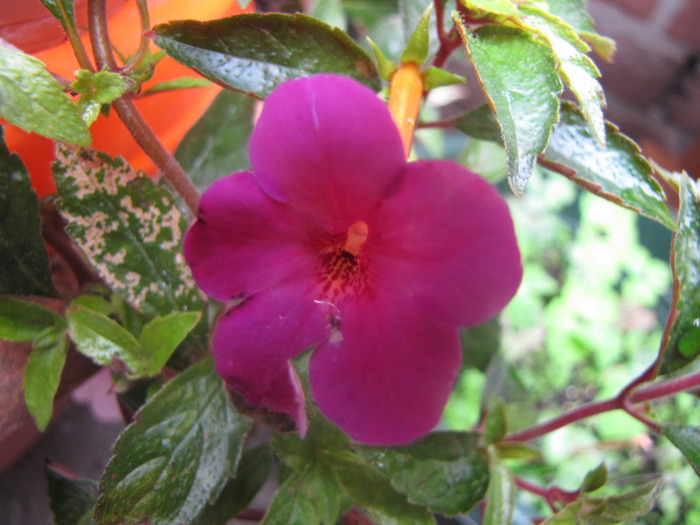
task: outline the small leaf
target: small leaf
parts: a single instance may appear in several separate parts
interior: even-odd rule
[[[88,479],[75,479],[67,476],[54,469],[49,465],[46,470],[49,497],[54,520],[56,525],[93,525],[92,514],[97,497],[98,482]]]
[[[542,459],[543,455],[539,449],[528,443],[512,441],[500,441],[492,446],[500,459],[538,460]]]
[[[141,346],[147,358],[139,372],[145,375],[152,376],[158,374],[178,346],[201,319],[201,312],[178,312],[161,317],[155,318],[144,327],[140,337]]]
[[[568,504],[555,514],[542,522],[540,525],[569,525],[583,523],[578,518],[584,503],[583,501],[575,501]]]
[[[40,431],[44,431],[52,416],[54,398],[59,386],[61,377],[67,354],[67,343],[66,332],[64,328],[49,328],[43,332],[35,339],[32,352],[26,366],[23,378],[24,399],[29,412],[34,419],[37,427]]]
[[[587,473],[581,485],[580,491],[585,492],[592,492],[597,490],[607,483],[608,471],[605,463],[601,463],[599,466]]]
[[[556,68],[556,62],[547,46],[536,40],[531,34],[519,29],[487,24],[471,32],[456,14],[455,22],[499,125],[508,157],[508,178],[511,189],[518,196],[522,194],[533,171],[537,157],[544,149],[549,139],[553,125],[559,118],[559,95],[562,88]]]
[[[694,426],[675,424],[667,424],[662,426],[663,433],[683,454],[700,477],[700,426]]]
[[[467,78],[455,74],[440,68],[430,67],[423,71],[423,76],[424,86],[426,90],[431,90],[439,87],[465,83]]]
[[[165,91],[186,89],[208,87],[212,85],[210,81],[201,78],[187,77],[184,77],[173,80],[156,83],[143,92],[142,95],[149,95]]]
[[[671,229],[675,229],[675,225],[666,205],[663,191],[653,176],[651,166],[641,155],[638,146],[611,124],[607,123],[606,146],[602,147],[591,135],[584,117],[574,105],[563,103],[561,114],[561,120],[556,126],[542,158],[543,165],[561,172],[585,189],[613,202],[657,221]],[[558,170],[557,165],[566,167]]]
[[[678,221],[678,229],[672,242],[672,254],[674,278],[677,282],[677,300],[676,309],[678,313],[670,332],[669,340],[662,359],[661,372],[665,374],[675,370],[696,359],[700,354],[700,273],[698,269],[700,265],[700,189],[697,183],[684,174],[680,181]]]
[[[450,515],[467,512],[483,498],[488,484],[488,464],[484,453],[478,444],[478,434],[472,434],[452,432],[435,432],[410,445],[390,448],[360,448],[359,453],[371,460],[378,468],[390,478],[393,486],[401,492],[407,495],[410,501],[425,506],[434,511]]]
[[[501,318],[497,316],[481,324],[460,330],[460,338],[463,360],[462,365],[465,369],[471,367],[475,368],[483,372],[486,371],[489,364],[493,356],[497,354],[500,348],[501,336]]]
[[[408,41],[406,46],[401,56],[401,63],[407,63],[412,62],[420,66],[426,61],[429,51],[429,31],[430,19],[434,5],[430,5],[425,9]]]
[[[481,140],[494,142],[502,145],[503,141],[500,129],[494,116],[488,105],[484,104],[460,117],[453,122],[456,128],[470,136]]]
[[[24,165],[18,156],[10,153],[5,144],[2,127],[0,127],[0,293],[16,295],[32,295],[55,296],[46,248],[41,235],[41,225],[38,202],[35,194],[31,187],[30,178]]]
[[[250,427],[250,420],[236,413],[229,401],[222,381],[215,371],[213,360],[207,359],[181,373],[157,392],[137,414],[134,421],[120,436],[114,447],[114,455],[105,470],[100,482],[100,493],[95,512],[95,519],[99,525],[119,525],[151,522],[163,525],[186,523],[195,518],[209,502],[215,501],[229,478],[235,474],[241,453],[244,438]]]
[[[381,78],[386,81],[390,81],[392,75],[398,67],[396,63],[387,59],[378,46],[368,37],[367,40],[376,58],[378,73]]]
[[[0,339],[11,341],[28,341],[36,339],[44,330],[56,327],[65,327],[65,323],[62,317],[54,312],[36,303],[8,297],[0,297]]]
[[[261,98],[265,97],[279,84],[289,79],[321,73],[336,73],[351,77],[373,88],[378,87],[378,78],[373,61],[347,34],[316,19],[302,14],[243,14],[207,22],[190,21],[175,21],[154,27],[155,43],[175,59],[192,68],[205,77],[226,87]]]
[[[83,69],[76,72],[76,79],[71,85],[72,90],[81,95],[77,105],[81,109],[84,121],[89,126],[96,120],[104,104],[109,104],[123,95],[132,87],[132,81],[118,73],[106,71],[101,71],[94,73],[88,70]]]
[[[204,311],[204,301],[182,256],[181,243],[187,220],[178,209],[174,196],[165,187],[156,185],[148,176],[134,172],[121,157],[113,159],[102,153],[86,149],[74,149],[58,144],[54,174],[60,195],[59,208],[67,223],[66,229],[102,279],[111,289],[125,298],[134,309],[153,317],[179,311]]]
[[[519,13],[517,5],[513,0],[457,0],[472,17],[479,19],[500,20],[511,17],[517,17]]]
[[[622,494],[608,497],[601,501],[601,504],[593,508],[589,511],[585,513],[586,519],[589,523],[602,524],[615,524],[625,522],[632,522],[650,511],[654,506],[657,497],[663,483],[663,478],[657,478]]]
[[[80,110],[71,100],[54,77],[49,73],[40,61],[16,49],[0,44],[0,116],[12,124],[29,132],[34,132],[55,140],[81,145],[88,145],[92,142],[89,131],[82,119]]]
[[[515,506],[515,484],[513,476],[511,472],[499,458],[495,452],[490,451],[489,456],[489,475],[488,490],[486,496],[486,506],[484,517],[483,525],[510,525],[512,522],[512,518]]]
[[[188,132],[178,146],[175,156],[197,187],[203,191],[215,180],[233,172],[249,169],[250,165],[248,154],[248,140],[252,131],[255,100],[236,92],[223,90],[214,100],[202,117]]]
[[[484,421],[483,444],[486,446],[502,441],[507,432],[507,427],[505,407],[503,402],[499,399],[491,408],[488,412]]]

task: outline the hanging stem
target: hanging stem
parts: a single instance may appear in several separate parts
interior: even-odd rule
[[[189,178],[178,162],[162,144],[138,111],[133,102],[129,93],[113,102],[113,106],[120,118],[142,149],[146,152],[193,213],[196,214],[199,202],[199,192]],[[110,42],[107,25],[105,0],[88,0],[88,6],[89,28],[92,45],[98,68],[106,68],[111,71],[119,71]]]

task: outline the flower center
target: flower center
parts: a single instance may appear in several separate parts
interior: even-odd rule
[[[340,295],[349,292],[357,294],[365,290],[365,283],[361,252],[362,248],[368,237],[368,225],[362,221],[357,221],[348,230],[346,239],[342,247],[339,243],[324,250],[321,255],[321,271],[319,277],[324,299],[334,302]]]
[[[368,227],[366,223],[362,221],[358,221],[352,225],[348,230],[347,237],[343,250],[354,256],[358,256],[362,245],[366,242],[368,235]]]

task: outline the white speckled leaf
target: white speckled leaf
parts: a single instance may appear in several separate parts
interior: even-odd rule
[[[195,284],[182,255],[181,244],[186,222],[176,204],[173,196],[165,187],[157,185],[148,177],[135,171],[121,158],[112,159],[108,155],[85,148],[77,148],[58,144],[54,174],[61,199],[58,207],[67,222],[67,230],[94,268],[110,288],[121,295],[135,308],[151,316],[166,315],[175,311],[201,311],[204,306],[203,298]]]

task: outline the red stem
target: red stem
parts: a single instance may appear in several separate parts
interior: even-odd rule
[[[537,495],[543,498],[555,513],[559,510],[556,505],[557,502],[565,505],[576,500],[579,494],[579,491],[566,491],[556,486],[545,488],[518,477],[515,477],[515,482],[518,487],[529,492]]]
[[[442,67],[445,63],[451,54],[460,44],[460,40],[454,27],[447,33],[444,27],[444,12],[442,0],[434,0],[437,24],[437,30],[440,46],[433,61],[433,65],[436,67]]]

